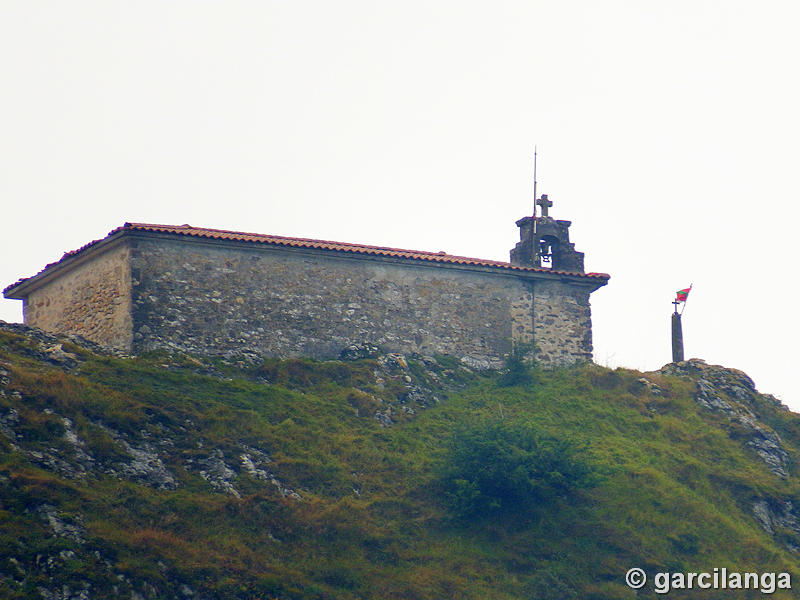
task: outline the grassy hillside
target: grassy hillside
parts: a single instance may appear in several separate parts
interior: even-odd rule
[[[345,362],[280,361],[237,356],[228,360],[159,355],[132,358],[99,353],[99,349],[16,327],[0,326],[0,597],[4,598],[477,599],[657,598],[652,580],[658,572],[714,571],[790,572],[794,588],[800,588],[800,468],[800,418],[769,397],[758,394],[744,374],[691,361],[654,374],[592,366],[535,372],[525,385],[500,386],[498,375],[472,374],[452,358],[387,355]],[[574,450],[574,460],[592,476],[590,486],[552,486],[529,502],[497,501],[497,510],[459,511],[454,500],[456,482],[454,463],[464,466],[464,439],[487,457],[466,465],[479,477],[492,461],[540,461],[510,442],[502,456],[469,434],[488,430],[503,432],[525,429],[550,448]],[[758,590],[672,590],[671,598],[757,598]],[[624,583],[629,568],[642,567],[651,579],[638,595]],[[541,468],[539,477],[562,477],[564,469],[556,463]],[[772,598],[797,598],[797,590],[776,590]],[[519,471],[509,468],[509,481],[519,482]]]

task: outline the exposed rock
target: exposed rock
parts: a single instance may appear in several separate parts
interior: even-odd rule
[[[650,394],[654,396],[664,396],[664,390],[656,384],[652,382],[648,379],[644,377],[640,377],[642,378],[637,379],[636,383],[639,388],[645,390]]]
[[[393,425],[395,421],[392,417],[393,410],[390,405],[381,410],[375,412],[375,418],[381,426],[386,427]]]
[[[239,456],[245,469],[252,477],[265,481],[269,481],[271,477],[270,473],[263,469],[258,468],[252,458],[248,453],[244,453]]]
[[[667,374],[686,376],[696,376],[709,382],[720,392],[728,395],[733,399],[740,402],[747,403],[766,399],[772,403],[782,406],[774,397],[759,394],[752,379],[742,371],[717,365],[710,365],[701,359],[694,358],[689,360],[675,363],[670,363],[661,368],[659,372]]]
[[[49,346],[42,345],[42,352],[44,352],[47,357],[48,362],[68,368],[74,368],[78,363],[78,356],[75,354],[67,352],[63,349],[63,346],[60,342]]]
[[[263,363],[264,356],[254,351],[245,349],[236,349],[226,352],[222,355],[227,363],[235,366],[240,369],[243,369],[256,367]],[[175,345],[176,352],[181,350]]]
[[[101,345],[75,334],[59,335],[51,334],[40,329],[19,323],[9,323],[0,319],[0,330],[24,336],[29,340],[35,341],[37,345],[24,345],[19,351],[31,358],[44,361],[69,370],[79,365],[82,360],[78,355],[64,350],[63,343],[69,342],[86,349],[96,354],[128,357],[129,355],[115,348]]]
[[[487,371],[498,368],[502,365],[496,361],[492,362],[486,357],[479,357],[467,355],[460,358],[460,362],[469,368],[475,371]]]
[[[377,357],[380,353],[380,349],[376,346],[366,342],[356,344],[352,344],[345,348],[340,352],[339,359],[342,360],[351,361]]]
[[[736,412],[731,404],[717,395],[717,391],[712,383],[705,379],[699,379],[696,384],[696,393],[694,397],[696,401],[709,410],[715,410],[727,413],[730,416],[734,415]]]
[[[66,460],[60,448],[54,447],[48,447],[40,450],[35,450],[25,449],[24,451],[27,456],[34,464],[65,477],[72,479],[80,479],[86,476],[86,469],[81,465]]]
[[[42,586],[37,588],[42,600],[91,600],[90,592],[91,584],[87,582],[84,583],[84,588],[80,590],[73,590],[69,585],[64,584],[58,589],[54,590],[50,590]]]
[[[178,485],[174,476],[169,472],[156,451],[149,443],[143,443],[136,448],[123,439],[119,440],[132,459],[129,463],[121,463],[121,471],[129,478],[158,489],[175,489]]]
[[[753,503],[753,513],[756,519],[765,531],[766,531],[771,535],[775,534],[772,525],[771,512],[767,503],[764,499]]]
[[[224,455],[221,449],[215,449],[207,458],[197,461],[202,467],[199,471],[200,476],[211,484],[214,488],[239,498],[242,496],[231,482],[236,476],[236,472],[227,465],[224,460]]]
[[[10,372],[4,367],[3,363],[0,363],[0,389],[7,387],[10,383]]]
[[[96,462],[93,456],[87,451],[84,441],[80,439],[74,430],[72,421],[66,417],[61,417],[60,419],[64,427],[64,432],[63,439],[72,446],[74,461],[77,473],[81,476],[92,471]]]
[[[277,487],[282,496],[298,500],[303,499],[297,492],[286,486],[270,471],[261,467],[271,462],[267,454],[263,452],[248,446],[242,446],[246,451],[239,456],[246,472],[256,479],[269,482]]]
[[[11,407],[0,413],[0,433],[11,440],[16,440],[17,436],[14,430],[18,425],[20,420],[19,413],[15,408]]]
[[[747,445],[752,447],[768,466],[773,473],[782,477],[789,477],[785,467],[789,464],[789,454],[782,448],[780,437],[774,432],[760,425],[752,418],[746,415],[739,415],[739,422],[749,429],[752,434],[751,439],[747,441]]]
[[[780,437],[768,427],[760,422],[756,413],[759,403],[766,401],[773,405],[778,401],[772,396],[763,396],[758,393],[752,380],[742,371],[715,365],[709,365],[699,359],[667,364],[658,372],[674,375],[697,377],[694,398],[705,409],[725,415],[732,423],[740,425],[747,432],[745,444],[753,449],[773,473],[781,477],[788,477],[789,456],[782,446]]]
[[[127,440],[123,434],[98,422],[92,423],[101,428],[113,438],[116,443],[120,445],[129,456],[131,460],[126,462],[116,462],[104,468],[104,473],[120,478],[126,478],[159,489],[174,489],[179,486],[175,478],[166,467],[155,448],[149,442],[143,441],[135,445]]]
[[[405,404],[412,402],[423,407],[438,403],[439,399],[429,391],[417,385],[408,384],[406,393],[400,397],[401,402]]]
[[[800,519],[792,502],[788,500],[778,501],[771,499],[760,499],[753,503],[752,509],[754,516],[764,530],[769,534],[774,536],[777,531],[784,530],[796,535],[800,537]],[[787,547],[794,552],[800,552],[800,547],[793,543],[787,541]]]
[[[37,512],[50,527],[55,536],[69,539],[81,544],[85,543],[84,534],[85,536],[85,530],[78,520],[74,522],[69,522],[63,514],[61,513],[52,505],[44,504],[37,509]]]
[[[390,353],[380,356],[378,359],[378,364],[386,370],[390,372],[403,371],[408,371],[408,363],[404,355],[395,353]]]
[[[403,391],[397,394],[396,399],[389,399],[384,406],[374,412],[374,416],[382,426],[387,427],[393,425],[396,421],[393,415],[399,411],[408,415],[416,414],[416,408],[424,408],[440,403],[440,398],[428,382],[409,366],[409,359],[404,355],[396,353],[390,353],[377,357],[378,369],[374,371],[376,385],[383,390],[388,382],[396,382],[402,385]],[[436,383],[440,383],[440,377],[431,371],[425,370],[425,376]],[[428,364],[439,366],[435,359],[428,357]]]
[[[11,441],[12,450],[23,452],[32,463],[71,479],[83,479],[95,469],[95,459],[86,451],[84,443],[80,440],[74,430],[70,419],[56,415],[52,409],[43,409],[43,414],[54,417],[63,428],[64,432],[63,437],[46,440],[29,439],[26,435],[18,433],[17,430],[25,432],[23,415],[16,408],[11,407],[0,413],[0,433]],[[13,399],[21,400],[21,397],[17,397],[12,394]]]
[[[437,361],[435,357],[426,355],[421,355],[420,360],[422,361],[426,368],[431,369],[441,368],[441,364]]]
[[[217,448],[213,450],[209,456],[199,459],[190,459],[185,462],[186,470],[195,471],[215,489],[240,499],[241,494],[233,482],[239,474],[234,465],[228,464],[222,450]],[[244,451],[239,455],[242,470],[255,479],[267,482],[277,487],[282,496],[298,500],[302,499],[299,493],[282,483],[266,465],[272,462],[267,453],[243,444],[241,447]]]

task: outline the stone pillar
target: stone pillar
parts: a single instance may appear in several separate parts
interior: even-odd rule
[[[684,353],[682,329],[681,315],[675,311],[672,315],[672,362],[680,362],[684,360]]]

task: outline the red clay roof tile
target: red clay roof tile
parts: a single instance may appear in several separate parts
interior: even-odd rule
[[[111,231],[105,239],[123,231],[139,231],[172,234],[213,239],[237,241],[303,248],[310,248],[352,253],[456,264],[491,267],[516,271],[531,272],[538,272],[606,280],[610,278],[609,274],[592,272],[584,274],[534,267],[514,265],[506,262],[452,255],[441,252],[420,251],[304,238],[298,238],[197,227],[186,224],[177,226],[173,225],[138,223],[127,223]],[[75,250],[65,253],[59,261],[47,265],[39,274],[67,259],[81,253],[102,241],[102,239],[93,241]],[[4,289],[4,293],[26,281],[33,277],[22,279]]]
[[[187,224],[179,226],[138,223],[127,223],[122,227],[112,231],[109,235],[124,229],[160,232],[216,239],[242,241],[296,247],[323,249],[347,252],[395,257],[446,263],[496,267],[513,270],[532,271],[607,279],[611,277],[607,274],[599,273],[581,274],[542,268],[513,265],[507,262],[450,255],[444,252],[421,251],[314,239],[288,237],[195,227]]]

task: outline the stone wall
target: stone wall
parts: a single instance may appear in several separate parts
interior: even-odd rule
[[[591,313],[589,299],[589,291],[582,288],[556,281],[537,281],[533,307],[533,333],[536,359],[541,363],[554,366],[561,366],[592,359],[592,342]]]
[[[59,334],[76,333],[96,343],[125,350],[129,349],[132,340],[131,305],[131,287],[129,263],[129,249],[124,242],[108,247],[105,251],[84,257],[61,269],[59,275],[33,291],[24,303],[23,311],[26,324]]]
[[[25,298],[25,323],[56,333],[77,333],[97,343],[136,353],[160,348],[202,354],[234,355],[248,352],[270,356],[305,356],[322,359],[336,358],[350,345],[367,343],[393,352],[452,355],[477,368],[499,368],[514,342],[533,342],[539,363],[555,367],[591,359],[592,347],[589,293],[605,282],[585,280],[568,273],[498,268],[488,264],[422,261],[394,256],[333,251],[329,249],[255,243],[238,240],[127,231],[96,242],[16,286],[10,297]]]
[[[177,240],[136,238],[131,243],[133,292],[134,352],[163,348],[219,354],[253,351],[268,355],[334,358],[350,344],[368,342],[391,351],[455,355],[475,365],[498,367],[509,349],[512,337],[528,341],[532,335],[532,282],[509,273],[364,256],[349,256],[322,250],[297,249],[182,238]]]

